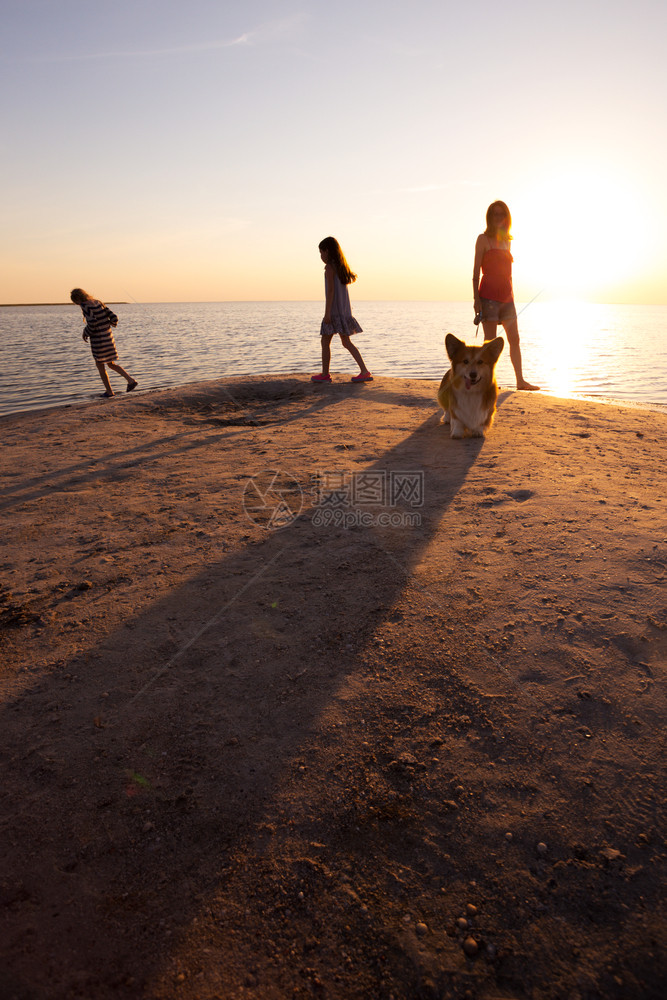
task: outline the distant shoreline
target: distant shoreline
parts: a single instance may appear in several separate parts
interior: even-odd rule
[[[71,306],[76,304],[69,302],[52,302],[30,303],[0,303],[0,308],[12,308],[35,307]],[[115,301],[107,303],[108,304],[117,305],[130,304],[124,301]]]

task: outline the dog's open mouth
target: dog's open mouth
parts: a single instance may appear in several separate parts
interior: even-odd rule
[[[465,379],[466,388],[469,389],[476,384],[479,380],[479,375],[475,372],[471,372]]]

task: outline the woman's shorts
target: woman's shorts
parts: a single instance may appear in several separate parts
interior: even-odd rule
[[[482,298],[482,321],[502,323],[517,319],[517,315],[514,301],[504,302]]]

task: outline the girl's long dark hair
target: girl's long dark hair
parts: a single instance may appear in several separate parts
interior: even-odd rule
[[[319,243],[318,248],[321,251],[326,251],[329,255],[329,261],[333,266],[338,277],[342,284],[347,285],[356,281],[357,275],[351,271],[338,241],[334,238],[330,236],[324,239]]]
[[[506,226],[502,227],[507,240],[512,240],[511,230],[512,222],[511,215],[508,206],[502,201],[499,200],[492,203],[487,210],[486,215],[486,227],[485,234],[491,239],[496,240],[499,228],[500,228],[494,217],[495,210],[502,210],[506,216]]]

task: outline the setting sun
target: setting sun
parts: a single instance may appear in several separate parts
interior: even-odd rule
[[[517,237],[517,270],[523,280],[543,286],[545,297],[614,301],[615,286],[621,282],[627,286],[650,262],[648,214],[636,186],[624,178],[602,168],[587,165],[576,169],[570,167],[544,177],[513,209],[514,226]]]

